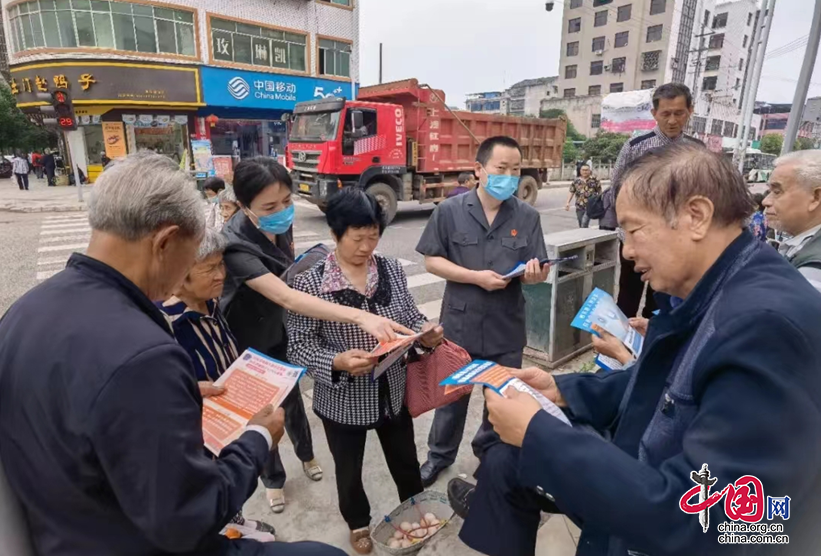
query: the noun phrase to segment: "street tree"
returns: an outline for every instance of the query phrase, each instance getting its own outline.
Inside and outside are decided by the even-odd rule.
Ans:
[[[563,150],[563,162],[568,163],[575,162],[581,153],[575,143],[586,141],[586,137],[578,131],[570,120],[564,110],[560,109],[548,109],[540,111],[540,117],[550,119],[565,117],[567,121],[566,139]]]
[[[5,86],[0,85],[0,152],[8,153],[18,150],[28,152],[45,148],[55,143],[47,130],[36,126],[17,108],[15,99],[10,90]]]
[[[600,131],[597,135],[587,140],[583,145],[582,150],[586,159],[591,159],[607,163],[615,162],[625,142],[630,138],[629,135]]]
[[[762,139],[760,145],[760,150],[764,153],[775,155],[780,155],[783,144],[783,137],[778,134],[766,134]]]
[[[809,150],[815,147],[814,141],[810,138],[806,137],[798,137],[794,145],[794,150],[798,151],[799,150]]]

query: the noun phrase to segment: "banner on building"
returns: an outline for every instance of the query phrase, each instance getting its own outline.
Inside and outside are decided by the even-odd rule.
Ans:
[[[230,156],[213,156],[212,158],[215,174],[215,175],[228,181],[231,180],[233,172],[233,158]]]
[[[214,163],[212,153],[212,144],[210,140],[192,140],[191,144],[194,167],[198,178],[210,177],[215,175]]]
[[[651,113],[653,107],[652,100],[652,90],[634,91],[608,94],[602,101],[601,116],[601,130],[609,132],[627,134],[651,130],[657,125]]]

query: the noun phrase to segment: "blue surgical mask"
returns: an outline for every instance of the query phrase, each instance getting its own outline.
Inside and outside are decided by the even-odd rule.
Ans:
[[[513,176],[492,174],[488,173],[488,180],[485,186],[485,191],[494,198],[500,201],[505,201],[512,197],[518,191],[519,183],[519,177],[514,175]]]
[[[281,235],[288,231],[291,227],[294,219],[295,209],[293,204],[288,207],[280,211],[261,217],[257,217],[259,229],[264,232],[275,235]]]

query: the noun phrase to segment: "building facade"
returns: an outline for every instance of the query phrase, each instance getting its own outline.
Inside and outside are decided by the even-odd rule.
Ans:
[[[475,93],[467,95],[466,100],[466,107],[468,111],[475,112],[480,112],[490,114],[508,114],[508,104],[509,100],[502,91]]]
[[[112,158],[147,148],[180,159],[192,160],[191,139],[211,140],[213,155],[223,157],[228,172],[241,157],[281,154],[287,141],[287,117],[296,102],[332,96],[352,97],[352,83],[358,81],[357,53],[359,18],[356,0],[248,0],[240,3],[211,0],[132,1],[50,0],[2,0],[2,14],[11,66],[11,87],[22,110],[37,110],[41,103],[36,94],[66,88],[72,95],[80,129],[67,134],[73,152],[85,153],[85,160],[75,160],[91,179],[100,171],[103,152]]]
[[[558,94],[557,76],[523,80],[504,91],[488,92],[472,94],[467,96],[466,105],[468,111],[519,116],[538,117],[540,113],[542,100],[556,98]]]

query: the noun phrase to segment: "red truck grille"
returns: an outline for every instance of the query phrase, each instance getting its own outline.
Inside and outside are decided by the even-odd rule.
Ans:
[[[299,171],[311,173],[316,173],[318,168],[321,151],[292,151],[293,168]]]

